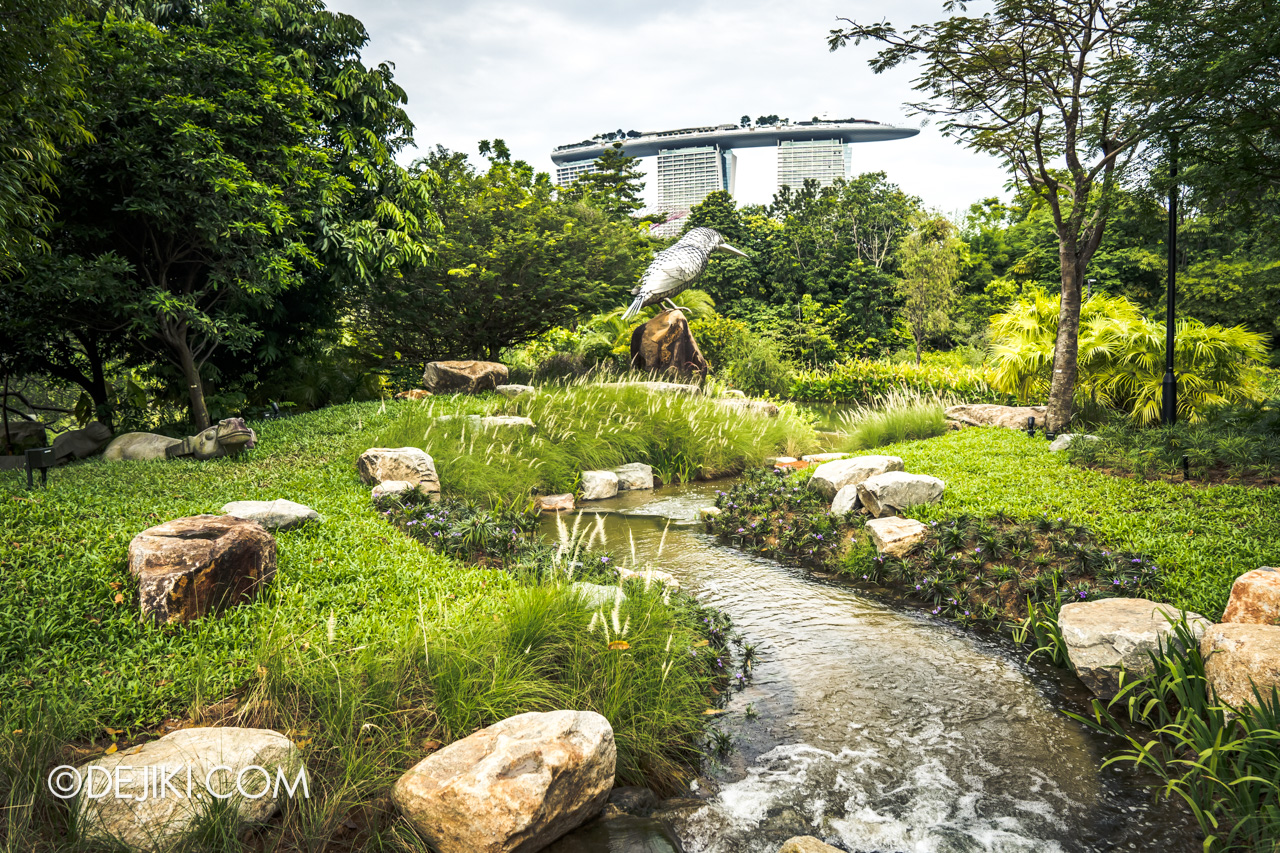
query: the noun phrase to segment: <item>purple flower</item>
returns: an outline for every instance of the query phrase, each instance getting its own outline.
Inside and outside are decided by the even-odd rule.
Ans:
[[[605,556],[601,556],[600,560],[603,564],[609,562],[609,557]]]
[[[740,527],[737,531],[739,533],[744,533],[745,531],[745,529]]]

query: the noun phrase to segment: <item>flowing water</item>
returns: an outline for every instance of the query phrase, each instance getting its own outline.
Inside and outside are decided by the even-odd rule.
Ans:
[[[758,649],[753,682],[733,696],[717,726],[732,736],[733,748],[701,781],[701,803],[669,813],[686,853],[772,853],[791,835],[813,835],[853,852],[1198,850],[1194,824],[1172,805],[1153,805],[1151,794],[1126,771],[1100,769],[1101,761],[1114,746],[1063,715],[1059,709],[1079,687],[1069,675],[1032,668],[1002,643],[982,639],[919,613],[872,601],[841,581],[727,548],[704,532],[697,513],[714,502],[715,485],[697,484],[648,492],[625,492],[616,499],[589,504],[589,511],[607,513],[610,541],[615,547],[632,533],[640,560],[676,574],[684,588],[730,616],[738,633]],[[601,853],[656,849],[639,840],[634,845],[613,842],[572,846]],[[671,524],[660,559],[655,555],[667,523]]]

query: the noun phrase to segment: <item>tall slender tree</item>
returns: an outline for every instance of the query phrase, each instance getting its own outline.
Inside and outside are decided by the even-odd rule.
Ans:
[[[1089,262],[1099,246],[1111,214],[1115,189],[1148,130],[1146,121],[1154,94],[1142,79],[1134,51],[1133,22],[1125,0],[997,0],[992,11],[979,17],[960,14],[965,4],[950,0],[942,7],[952,15],[936,23],[916,25],[901,33],[889,22],[867,25],[844,19],[846,26],[831,31],[828,41],[831,50],[866,40],[885,45],[869,63],[877,73],[911,61],[920,63],[914,87],[925,97],[910,105],[915,112],[940,119],[943,132],[975,150],[998,156],[1018,181],[1037,194],[1050,206],[1058,239],[1061,296],[1054,371],[1048,401],[1050,426],[1061,430],[1071,418],[1078,375],[1078,335],[1082,290]]]

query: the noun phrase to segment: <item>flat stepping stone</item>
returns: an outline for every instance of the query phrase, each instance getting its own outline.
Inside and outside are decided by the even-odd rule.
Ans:
[[[223,514],[258,522],[268,529],[281,531],[292,529],[313,521],[318,522],[322,519],[317,512],[309,507],[286,499],[278,499],[274,501],[236,501],[225,504],[222,508]]]

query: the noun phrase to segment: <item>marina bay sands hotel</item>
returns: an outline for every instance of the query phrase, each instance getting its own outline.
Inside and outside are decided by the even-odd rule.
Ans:
[[[851,160],[850,145],[854,143],[899,139],[915,136],[920,131],[866,120],[848,119],[746,126],[730,124],[654,132],[632,133],[612,139],[606,137],[557,147],[551,154],[558,184],[566,185],[585,172],[594,170],[596,159],[618,141],[627,155],[639,157],[657,156],[657,209],[668,212],[690,209],[715,189],[734,193],[736,162],[735,148],[777,146],[777,186],[800,187],[806,178],[814,178],[823,186],[850,174]]]

